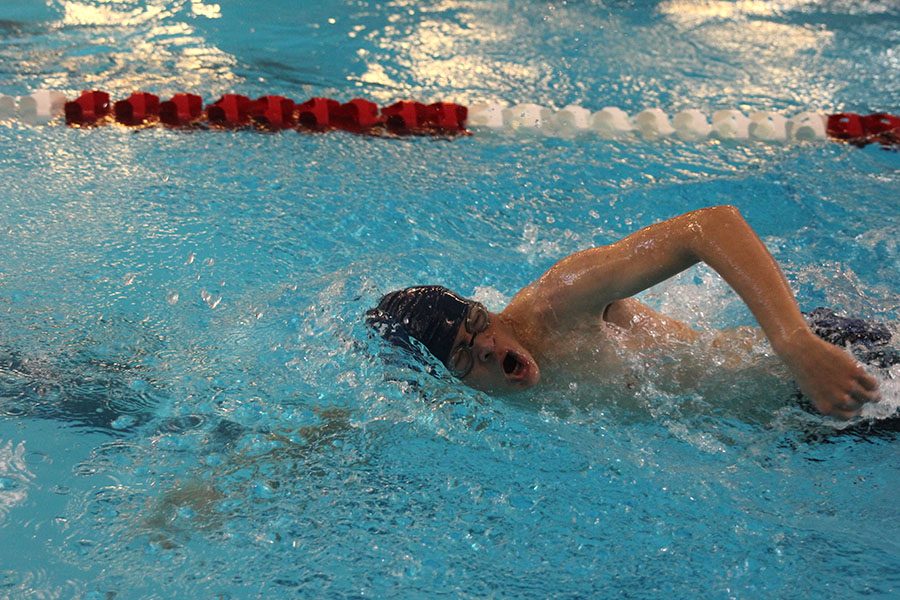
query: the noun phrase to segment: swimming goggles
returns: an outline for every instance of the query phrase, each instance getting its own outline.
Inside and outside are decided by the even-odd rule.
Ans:
[[[470,341],[461,343],[452,350],[447,362],[447,366],[452,375],[461,379],[468,375],[474,367],[475,359],[472,350],[476,336],[487,329],[490,325],[489,313],[483,305],[477,302],[472,302],[469,307],[464,325],[467,332],[472,334]]]

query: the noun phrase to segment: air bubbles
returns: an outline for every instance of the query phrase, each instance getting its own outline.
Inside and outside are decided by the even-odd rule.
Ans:
[[[120,430],[126,430],[136,423],[137,419],[131,415],[121,415],[111,422],[110,425],[113,429]]]
[[[200,293],[202,300],[208,305],[210,309],[215,309],[220,303],[222,299],[222,295],[217,295],[211,294],[204,289]]]
[[[0,493],[10,492],[17,490],[22,486],[20,482],[10,477],[4,477],[0,476]]]

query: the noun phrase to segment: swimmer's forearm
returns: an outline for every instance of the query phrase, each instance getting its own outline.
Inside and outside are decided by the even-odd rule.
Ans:
[[[738,293],[752,311],[775,350],[790,369],[801,389],[824,414],[845,418],[858,415],[864,403],[878,401],[877,382],[847,352],[829,344],[814,335],[804,320],[792,291],[776,262],[754,232],[733,207],[719,207],[705,212],[699,220],[702,232],[695,239],[693,246],[697,256],[717,271]]]
[[[717,271],[744,301],[760,324],[777,353],[784,355],[795,351],[797,339],[810,333],[797,304],[794,294],[778,265],[757,235],[733,206],[722,206],[701,211],[697,218],[697,235],[690,238],[691,248],[695,257]]]

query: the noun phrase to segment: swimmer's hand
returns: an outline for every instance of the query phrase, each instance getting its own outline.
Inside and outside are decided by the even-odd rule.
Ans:
[[[849,419],[859,414],[863,404],[880,400],[877,380],[866,372],[861,365],[844,350],[828,343],[806,330],[795,333],[788,344],[780,349],[779,353],[793,373],[803,393],[811,399],[817,409],[824,414],[843,419]]]

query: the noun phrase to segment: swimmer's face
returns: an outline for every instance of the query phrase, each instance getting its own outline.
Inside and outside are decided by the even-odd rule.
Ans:
[[[451,372],[459,372],[461,366],[463,371],[469,366],[467,354],[471,354],[471,369],[459,378],[466,384],[476,389],[490,393],[500,394],[524,390],[537,384],[540,378],[540,373],[537,363],[531,355],[518,341],[510,327],[497,314],[487,313],[488,318],[471,332],[465,326],[460,326],[447,364]],[[462,357],[466,364],[460,362]]]

